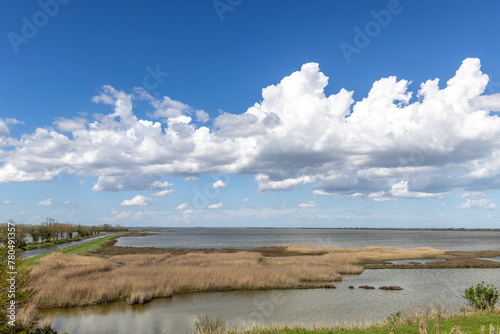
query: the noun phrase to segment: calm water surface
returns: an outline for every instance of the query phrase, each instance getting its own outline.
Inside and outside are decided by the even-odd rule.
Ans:
[[[417,308],[422,305],[428,305],[438,301],[448,305],[464,305],[462,296],[465,289],[482,281],[490,282],[500,287],[500,269],[430,269],[426,270],[367,270],[359,276],[344,276],[344,282],[336,283],[337,289],[294,290],[282,290],[247,292],[227,292],[183,294],[166,299],[157,299],[147,304],[130,306],[123,302],[80,308],[56,309],[46,310],[42,313],[52,315],[52,323],[55,330],[72,334],[101,333],[121,333],[126,334],[151,333],[184,333],[192,330],[192,324],[198,315],[221,316],[233,325],[244,328],[254,323],[268,324],[282,323],[312,325],[320,322],[329,323],[362,323],[386,319],[389,314],[408,308]],[[384,285],[399,285],[405,289],[401,291],[364,290],[357,287],[366,284],[377,287]],[[350,284],[356,286],[354,290],[347,289]]]
[[[247,248],[275,246],[281,244],[303,244],[315,246],[324,246],[344,248],[357,248],[371,246],[393,247],[407,249],[419,247],[431,247],[439,249],[468,251],[477,250],[500,250],[500,231],[436,231],[402,230],[367,230],[345,229],[277,229],[213,228],[170,228],[147,236],[125,237],[118,240],[117,246],[173,248]]]
[[[331,323],[378,321],[397,311],[439,301],[449,305],[464,305],[462,296],[465,289],[483,281],[500,286],[500,269],[429,269],[425,270],[365,270],[363,274],[356,276],[344,276],[344,282],[334,283],[338,289],[291,290],[200,293],[177,295],[172,298],[154,300],[146,305],[128,305],[123,302],[88,307],[46,310],[42,312],[51,315],[54,329],[73,334],[98,333],[122,333],[127,334],[148,333],[184,333],[192,330],[193,321],[200,315],[219,316],[239,327],[245,327],[254,323],[264,324],[281,323],[312,325],[320,322]],[[348,248],[356,248],[370,246],[380,246],[404,248],[427,247],[451,250],[500,250],[500,233],[483,231],[417,231],[383,230],[319,229],[260,229],[216,228],[168,228],[146,236],[122,237],[118,239],[117,246],[173,248],[247,248],[271,246],[282,244],[302,244]],[[362,290],[357,286],[366,284],[378,287],[385,285],[400,285],[404,291]],[[353,290],[348,289],[349,284],[357,287]]]

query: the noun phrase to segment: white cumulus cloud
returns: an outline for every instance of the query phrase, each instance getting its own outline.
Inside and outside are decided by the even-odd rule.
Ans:
[[[464,209],[479,208],[489,209],[490,210],[496,209],[499,207],[495,204],[490,202],[492,201],[488,199],[468,199],[466,202],[461,204],[460,207]]]
[[[9,127],[10,125],[23,124],[23,122],[16,120],[18,119],[10,118],[4,119],[0,118],[0,139],[3,137],[7,137],[10,136],[10,131]],[[2,143],[0,140],[0,145]]]
[[[172,189],[167,189],[151,194],[151,196],[162,197],[166,195],[174,193],[174,190]]]
[[[162,197],[166,195],[174,193],[174,190],[170,187],[173,187],[174,184],[164,181],[157,180],[150,184],[149,190],[161,190],[157,192],[152,194],[151,195],[151,196]]]
[[[315,206],[317,205],[315,201],[310,201],[305,203],[301,203],[297,206],[302,209],[317,207]]]
[[[212,186],[212,189],[223,188],[224,188],[228,185],[221,180],[216,181]]]
[[[195,113],[195,115],[198,121],[203,122],[208,122],[210,119],[210,117],[208,113],[203,110],[196,110]]]
[[[187,203],[183,203],[179,205],[174,209],[179,210],[183,210],[187,209],[189,204]]]
[[[37,203],[38,206],[49,206],[53,205],[53,200],[51,199],[45,199],[47,200],[43,200]]]
[[[92,119],[77,117],[71,119],[59,118],[54,121],[55,127],[38,128],[33,133],[12,139],[7,125],[18,121],[0,120],[0,144],[8,142],[9,149],[0,148],[0,182],[48,181],[61,174],[72,174],[98,177],[93,191],[154,190],[157,197],[171,193],[171,186],[163,181],[165,177],[174,176],[191,179],[203,174],[239,174],[254,175],[260,192],[292,189],[297,186],[314,184],[314,195],[362,197],[378,200],[437,197],[452,192],[483,191],[500,188],[500,118],[491,112],[500,110],[500,96],[484,94],[489,77],[482,73],[479,59],[467,58],[443,88],[439,88],[439,79],[431,79],[421,84],[417,93],[408,91],[409,81],[391,76],[374,82],[367,96],[357,101],[353,100],[353,92],[342,89],[331,95],[324,94],[329,80],[316,63],[308,63],[276,84],[262,89],[262,99],[240,115],[223,112],[212,120],[212,127],[194,124],[193,118],[205,124],[209,119],[208,114],[168,97],[157,98],[140,88],[128,93],[105,85],[92,101],[109,105],[112,109],[109,114],[95,114]],[[133,111],[133,103],[149,103],[151,120],[138,118]]]
[[[131,199],[122,201],[119,205],[122,206],[143,206],[148,205],[148,203],[152,200],[149,198],[141,195],[137,195]]]
[[[222,207],[223,205],[223,204],[221,201],[220,203],[214,204],[208,206],[208,209],[218,209]]]

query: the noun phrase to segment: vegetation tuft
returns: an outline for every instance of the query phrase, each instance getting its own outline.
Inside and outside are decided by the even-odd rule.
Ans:
[[[198,316],[198,317],[194,324],[194,330],[193,334],[210,334],[223,333],[226,328],[226,322],[220,317],[215,318],[211,318],[207,315]]]
[[[470,288],[466,290],[463,298],[467,299],[467,304],[474,309],[481,310],[494,308],[499,299],[499,293],[496,287],[492,284],[484,285],[484,281],[475,287],[471,286]]]
[[[375,289],[375,287],[366,285],[362,285],[364,286],[359,286],[359,288],[368,290]]]
[[[500,310],[496,309],[468,311],[464,313],[457,310],[448,311],[438,304],[434,310],[427,307],[419,311],[412,311],[408,310],[389,315],[386,320],[378,323],[369,323],[363,326],[357,325],[334,324],[327,326],[322,324],[316,325],[311,328],[281,324],[277,324],[269,326],[256,325],[246,328],[237,328],[228,326],[222,318],[212,319],[204,317],[202,323],[217,323],[225,324],[225,327],[196,327],[196,321],[194,334],[206,334],[210,333],[225,334],[290,334],[294,333],[305,334],[391,334],[463,334],[467,333],[496,334],[500,333]]]
[[[380,287],[379,288],[379,289],[384,290],[394,290],[396,291],[403,290],[403,288],[399,286],[382,286]]]

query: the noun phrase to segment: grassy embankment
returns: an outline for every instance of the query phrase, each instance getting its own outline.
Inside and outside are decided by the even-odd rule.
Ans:
[[[110,235],[106,237],[90,241],[77,245],[76,245],[51,252],[30,257],[26,259],[26,264],[30,266],[38,264],[39,260],[49,255],[56,253],[85,255],[89,253],[97,250],[101,248],[108,243],[113,239],[117,237],[122,236],[132,232],[118,232],[120,233]]]
[[[434,311],[429,308],[423,311],[405,311],[396,315],[392,314],[384,321],[365,325],[351,325],[339,324],[331,326],[326,326],[322,324],[316,325],[311,329],[299,326],[280,325],[268,326],[258,326],[247,329],[236,329],[229,327],[222,319],[211,319],[204,316],[199,318],[195,323],[195,329],[194,334],[206,334],[210,333],[227,334],[290,334],[294,333],[307,334],[386,334],[390,333],[399,334],[446,334],[451,333],[458,334],[465,333],[498,334],[500,330],[500,309],[461,312],[457,310],[447,312],[441,307],[437,307]]]
[[[220,252],[212,251],[190,251],[179,254],[166,251],[161,254],[146,254],[104,255],[99,250],[102,246],[113,242],[115,235],[64,249],[42,257],[35,257],[28,260],[39,263],[31,271],[32,286],[40,292],[34,297],[34,303],[38,308],[80,306],[97,304],[126,299],[130,303],[143,303],[158,297],[169,297],[176,293],[210,291],[307,288],[325,287],[326,282],[340,281],[343,274],[360,274],[363,270],[361,263],[367,259],[372,260],[401,259],[434,257],[442,255],[444,251],[428,248],[418,248],[410,250],[376,247],[357,249],[322,248],[306,246],[280,246],[280,252],[289,256],[266,258],[259,251]]]
[[[100,232],[100,233],[92,235],[81,237],[80,236],[76,236],[72,238],[52,239],[52,240],[33,243],[30,243],[20,248],[23,250],[28,251],[26,250],[31,250],[50,247],[56,245],[83,240],[100,236],[103,235],[108,234],[110,233],[104,232]]]

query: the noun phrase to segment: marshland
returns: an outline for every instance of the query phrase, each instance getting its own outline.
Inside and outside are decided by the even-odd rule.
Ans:
[[[342,280],[342,275],[354,275],[363,273],[362,260],[384,260],[396,258],[417,258],[444,255],[443,251],[426,248],[409,250],[375,247],[360,249],[340,249],[303,246],[281,246],[285,251],[289,250],[298,255],[267,258],[256,252],[241,251],[228,253],[222,252],[189,252],[185,254],[138,254],[116,255],[108,257],[57,253],[51,254],[39,260],[31,273],[33,284],[40,291],[35,298],[38,307],[61,307],[90,305],[126,299],[129,303],[142,303],[153,298],[169,297],[176,293],[237,290],[251,290],[316,287],[317,282],[337,282]]]
[[[172,248],[117,246],[121,243],[133,243],[137,237],[146,245],[149,237],[161,234],[212,233],[203,229],[170,229],[165,231],[134,232],[119,236],[111,236],[57,252],[28,259],[33,266],[31,274],[32,284],[39,291],[32,300],[42,315],[51,317],[54,328],[67,331],[70,324],[78,324],[70,332],[80,333],[77,328],[95,327],[97,333],[105,323],[116,322],[127,324],[126,328],[149,328],[147,323],[152,317],[172,333],[193,329],[193,322],[199,314],[208,314],[213,317],[222,316],[232,325],[241,326],[253,324],[270,325],[274,322],[309,326],[320,323],[329,324],[333,322],[356,324],[383,320],[389,314],[399,310],[440,301],[455,306],[462,303],[461,296],[463,289],[481,279],[500,285],[499,262],[486,260],[500,255],[500,250],[480,251],[450,251],[428,247],[417,247],[409,249],[375,246],[352,248],[283,244],[271,247],[255,242],[253,248],[225,248],[223,244],[218,248]],[[497,237],[495,232],[482,232],[486,242]],[[391,261],[406,259],[411,263],[405,266],[391,264]],[[248,230],[240,233],[249,235],[263,232]],[[374,286],[373,290],[362,290],[363,285]],[[417,259],[426,259],[423,264],[416,264]],[[386,290],[380,287],[401,287]]]

